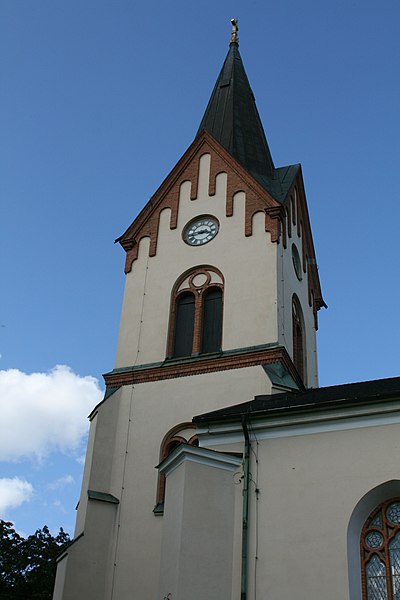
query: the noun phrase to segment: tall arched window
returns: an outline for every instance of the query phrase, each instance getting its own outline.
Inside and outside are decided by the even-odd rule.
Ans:
[[[223,290],[224,284],[223,277],[219,270],[213,267],[201,266],[186,272],[179,278],[172,291],[170,325],[167,353],[169,357],[180,357],[207,353],[220,352],[222,343],[223,299]]]
[[[361,536],[361,552],[362,588],[363,600],[400,600],[400,498],[394,498],[383,503],[372,512],[364,525]]]
[[[305,335],[304,320],[300,303],[296,295],[293,295],[292,304],[292,326],[293,348],[293,362],[304,383],[306,383],[306,344]]]
[[[219,351],[221,347],[222,329],[222,292],[221,288],[215,287],[211,287],[204,292],[203,303],[202,344],[202,352],[206,353]]]
[[[195,297],[193,293],[189,292],[184,292],[179,295],[176,300],[176,321],[174,345],[174,356],[178,357],[190,355],[192,352],[194,327],[195,307]]]

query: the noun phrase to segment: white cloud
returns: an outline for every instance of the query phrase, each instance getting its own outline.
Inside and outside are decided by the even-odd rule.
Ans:
[[[15,508],[19,506],[24,502],[31,499],[33,492],[33,486],[28,482],[17,477],[11,478],[0,478],[0,514],[3,515],[11,508]]]
[[[64,488],[65,486],[70,485],[75,483],[75,481],[72,475],[65,475],[47,485],[48,490],[59,490]]]
[[[96,378],[88,376],[82,377],[74,373],[68,366],[58,365],[48,372],[27,374],[16,369],[0,371],[0,460],[16,460],[21,458],[35,456],[40,460],[53,451],[69,452],[77,449],[88,428],[87,415],[103,397]]]
[[[81,455],[76,458],[76,462],[79,464],[80,464],[84,465],[85,463],[86,458],[86,454],[83,454]]]

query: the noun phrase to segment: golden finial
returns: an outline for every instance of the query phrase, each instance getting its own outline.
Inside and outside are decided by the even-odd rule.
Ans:
[[[232,34],[230,39],[230,43],[238,43],[238,34],[237,36],[238,28],[238,19],[233,18],[231,19],[232,29]]]

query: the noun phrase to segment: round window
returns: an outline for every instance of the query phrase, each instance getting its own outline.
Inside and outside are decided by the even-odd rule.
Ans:
[[[293,242],[292,247],[292,257],[294,269],[297,277],[300,282],[302,279],[302,274],[301,261],[297,248]]]

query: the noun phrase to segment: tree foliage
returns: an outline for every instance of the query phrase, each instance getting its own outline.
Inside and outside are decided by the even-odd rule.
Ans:
[[[70,541],[69,535],[61,528],[57,536],[53,538],[47,526],[37,530],[34,534],[25,539],[14,530],[12,523],[0,520],[0,600],[51,600],[53,591],[56,567],[55,558]]]

